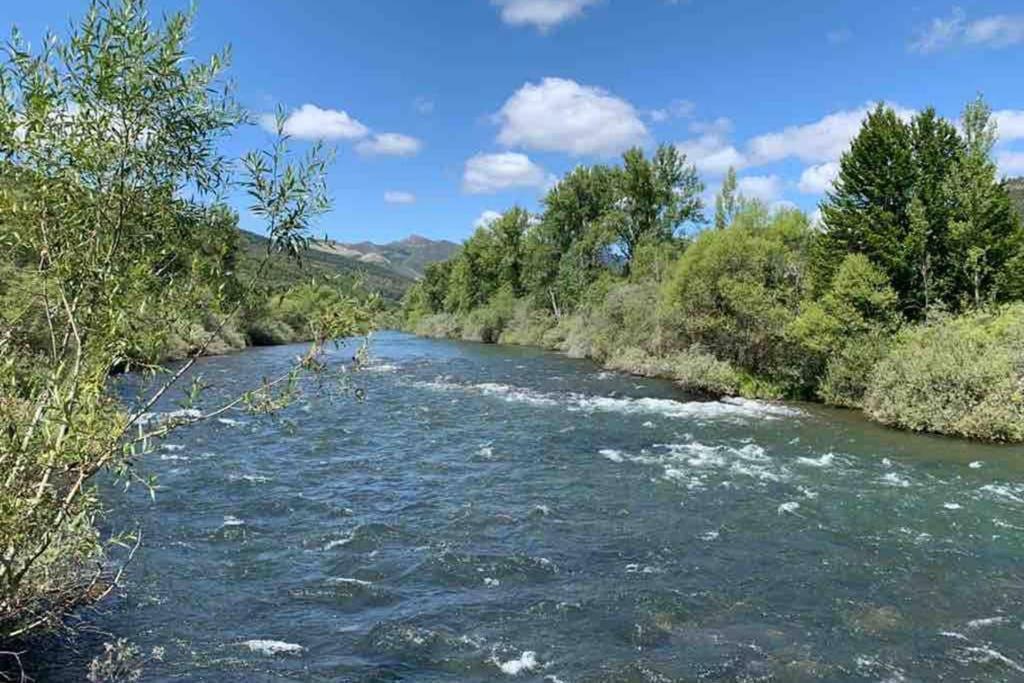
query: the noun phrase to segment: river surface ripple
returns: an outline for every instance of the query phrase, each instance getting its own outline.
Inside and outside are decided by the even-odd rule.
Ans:
[[[166,647],[166,661],[146,667],[145,681],[685,681],[1024,681],[1024,451],[899,433],[868,424],[855,414],[807,405],[699,401],[664,383],[602,372],[591,363],[533,350],[427,340],[389,333],[376,337],[370,369],[351,377],[367,399],[325,394],[304,399],[273,420],[240,414],[173,436],[143,466],[162,486],[154,501],[139,489],[105,494],[113,508],[105,523],[111,530],[141,527],[146,541],[121,596],[85,617],[90,625],[141,645]],[[300,349],[284,346],[202,361],[203,376],[227,392],[286,366]],[[86,637],[76,650],[51,655],[37,680],[79,681],[102,639]]]

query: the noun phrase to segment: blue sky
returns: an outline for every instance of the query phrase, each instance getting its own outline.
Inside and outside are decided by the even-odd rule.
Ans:
[[[1003,139],[997,153],[1004,173],[1024,175],[1024,9],[1017,1],[976,1],[958,7],[946,1],[878,2],[863,0],[756,2],[748,0],[248,0],[202,0],[191,51],[204,56],[229,43],[234,55],[231,72],[240,102],[257,115],[282,106],[292,115],[287,125],[299,148],[320,137],[338,148],[329,179],[336,210],[321,220],[317,230],[339,240],[387,242],[413,233],[461,241],[485,214],[518,204],[533,210],[551,180],[580,163],[612,161],[629,145],[678,144],[698,166],[711,194],[729,165],[737,166],[743,191],[771,202],[790,202],[813,212],[868,104],[882,99],[908,112],[931,104],[951,118],[979,91],[997,112]],[[84,0],[10,2],[3,16],[35,39],[48,27],[60,32],[86,8]],[[232,155],[267,143],[269,135],[256,126],[240,131],[227,145]],[[188,6],[180,0],[152,0],[154,14]],[[260,229],[239,199],[243,228]]]

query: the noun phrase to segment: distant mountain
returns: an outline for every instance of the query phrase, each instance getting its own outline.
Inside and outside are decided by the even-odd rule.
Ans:
[[[354,256],[313,248],[302,255],[302,266],[282,256],[275,256],[265,269],[261,278],[270,289],[286,288],[296,283],[307,280],[310,276],[341,277],[354,282],[359,281],[366,291],[379,293],[386,302],[397,302],[417,278],[397,272],[392,266],[379,263],[372,257],[364,259],[361,252],[355,252]],[[265,255],[267,239],[260,235],[240,230],[240,245],[244,255],[239,264],[239,270],[244,273],[251,272]]]
[[[1024,178],[1015,178],[1007,181],[1007,187],[1021,217],[1024,221]]]
[[[461,247],[457,244],[446,240],[432,240],[416,234],[402,240],[381,245],[370,242],[345,243],[332,240],[316,242],[312,247],[319,251],[387,269],[401,277],[415,280],[423,276],[426,266],[435,262],[447,260]]]

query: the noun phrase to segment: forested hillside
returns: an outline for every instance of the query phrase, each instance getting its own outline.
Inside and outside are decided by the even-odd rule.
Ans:
[[[454,259],[431,266],[403,302],[406,326],[420,334],[542,346],[596,359],[613,368],[674,379],[689,390],[715,395],[815,399],[836,405],[862,408],[871,418],[896,427],[996,440],[1024,441],[1024,234],[1012,201],[1024,198],[1024,183],[1001,183],[991,154],[997,139],[990,108],[980,98],[966,106],[959,127],[927,108],[907,122],[883,104],[872,111],[841,161],[839,177],[821,205],[821,227],[797,209],[769,207],[738,194],[731,170],[715,202],[713,229],[701,200],[703,186],[694,167],[672,146],[661,146],[651,158],[636,148],[625,154],[620,165],[577,166],[547,193],[539,216],[515,207],[473,235]]]

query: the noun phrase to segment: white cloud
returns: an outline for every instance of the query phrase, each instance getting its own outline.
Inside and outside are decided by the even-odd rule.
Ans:
[[[356,148],[359,153],[365,155],[412,156],[418,153],[422,146],[421,141],[413,137],[397,133],[381,133],[375,135],[370,139],[366,139],[357,144]]]
[[[813,123],[788,127],[780,131],[757,136],[751,140],[749,146],[753,164],[770,163],[793,157],[808,163],[821,163],[838,159],[858,133],[864,120],[873,107],[866,105],[857,109],[834,112]],[[894,107],[898,116],[905,120],[913,115],[913,111],[899,107]]]
[[[285,134],[298,139],[307,140],[357,140],[365,137],[370,133],[368,128],[345,111],[321,108],[312,104],[305,104],[289,114],[285,120],[283,130]],[[268,114],[260,117],[261,126],[271,132],[276,132],[276,116]]]
[[[1024,152],[1004,151],[997,154],[996,160],[1000,172],[1008,176],[1024,175]]]
[[[487,227],[496,221],[501,218],[502,214],[496,211],[490,210],[486,210],[474,221],[473,225],[476,229]]]
[[[1024,139],[1024,110],[1001,110],[993,113],[993,118],[997,124],[999,137],[1001,141],[1006,142],[1015,140]]]
[[[384,197],[384,201],[389,204],[404,205],[410,205],[416,203],[416,198],[415,194],[409,192],[393,190],[385,192]]]
[[[660,123],[677,118],[689,118],[693,116],[696,106],[693,102],[686,100],[675,100],[666,107],[658,109],[651,110],[648,114],[651,120],[656,123]]]
[[[965,32],[966,43],[983,45],[996,48],[1006,47],[1024,42],[1024,15],[997,15],[977,20],[968,25]]]
[[[501,17],[504,22],[513,26],[532,25],[542,32],[546,32],[561,23],[581,16],[586,7],[596,4],[599,0],[492,0],[492,4],[501,8]]]
[[[996,48],[1002,48],[1017,44],[1024,43],[1024,15],[993,15],[968,22],[964,10],[955,6],[948,18],[936,17],[919,32],[918,36],[909,46],[911,51],[923,54],[934,53],[958,44]]]
[[[737,182],[737,188],[740,194],[746,197],[758,199],[770,205],[780,199],[783,189],[783,181],[778,175],[763,175],[761,176],[748,176],[739,178]]]
[[[838,176],[840,168],[839,162],[833,161],[811,166],[804,170],[798,183],[798,188],[802,193],[811,194],[820,194],[830,189],[835,180]]]
[[[910,44],[910,50],[922,54],[927,54],[939,51],[953,44],[964,31],[965,17],[963,10],[955,6],[949,18],[935,18],[923,29],[919,31],[917,39]]]
[[[479,154],[466,161],[463,179],[463,190],[471,194],[485,194],[518,187],[543,187],[548,180],[543,169],[529,159],[526,155],[517,153],[503,153],[499,154]]]
[[[711,174],[723,174],[731,167],[735,169],[741,169],[748,165],[748,161],[745,155],[727,141],[726,136],[716,133],[709,133],[695,138],[677,143],[676,147],[687,156],[687,160],[695,165],[699,171]]]
[[[644,143],[648,137],[648,131],[629,102],[614,96],[599,88],[581,85],[571,80],[556,78],[546,78],[539,84],[527,83],[508,100],[496,117],[501,126],[498,141],[507,146],[568,153],[572,155],[614,155],[632,146]]]

